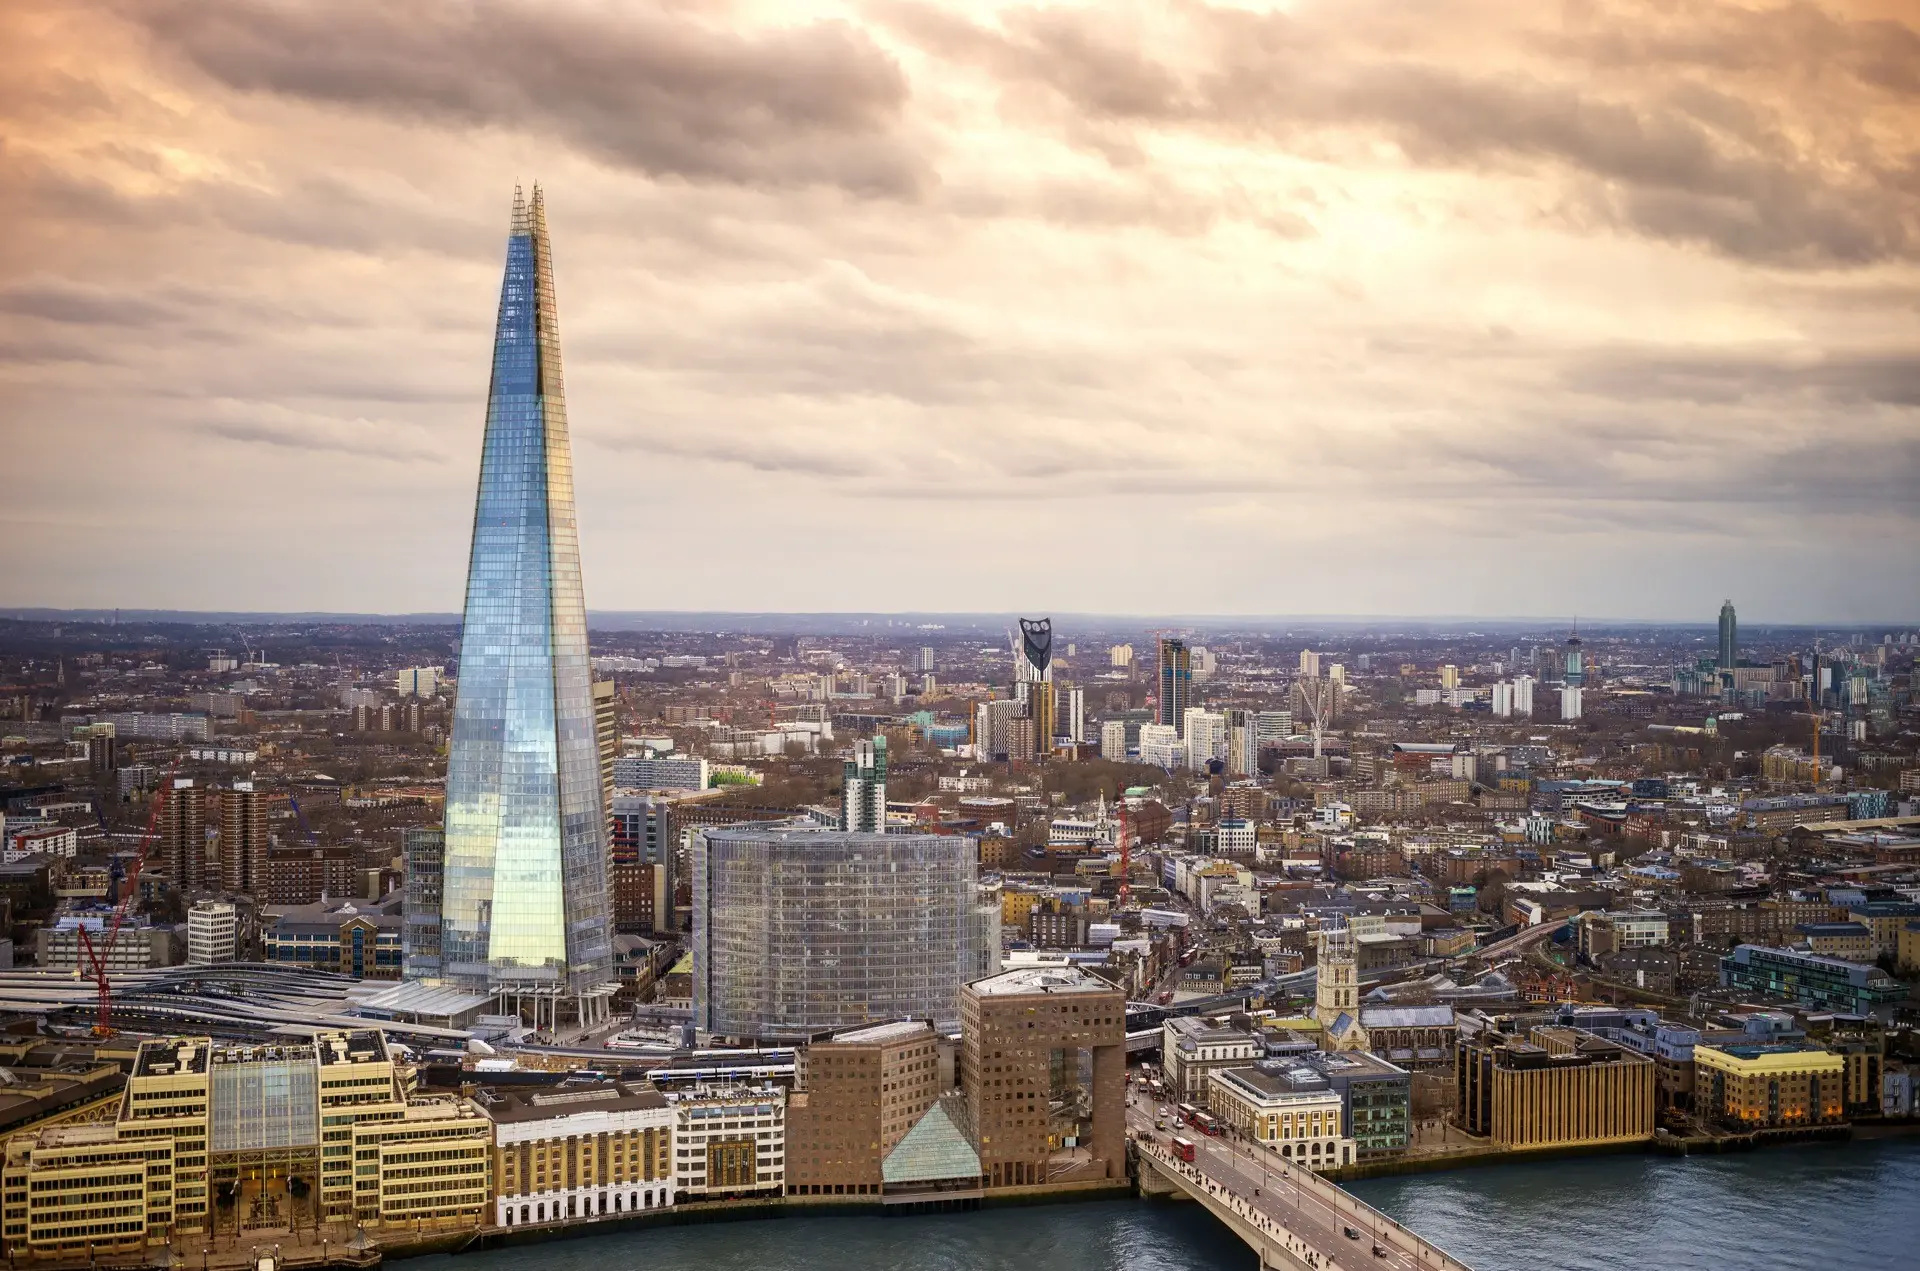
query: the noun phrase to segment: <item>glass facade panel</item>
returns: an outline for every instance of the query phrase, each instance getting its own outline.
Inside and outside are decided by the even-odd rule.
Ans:
[[[998,925],[981,921],[976,900],[977,849],[963,836],[864,833],[771,827],[705,830],[695,836],[693,855],[694,1014],[698,1027],[723,1036],[777,1039],[895,1019],[928,1018],[943,1026],[957,1023],[960,985],[996,968]]]
[[[606,836],[550,251],[541,193],[536,186],[530,204],[516,198],[499,311],[474,526],[448,772],[442,887],[441,958],[444,978],[475,987],[533,981],[589,988],[611,978]]]

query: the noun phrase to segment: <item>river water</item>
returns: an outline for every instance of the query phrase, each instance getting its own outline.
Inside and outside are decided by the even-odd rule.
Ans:
[[[1715,1157],[1606,1156],[1383,1179],[1353,1185],[1353,1191],[1481,1271],[1692,1271],[1810,1271],[1831,1266],[1851,1271],[1911,1271],[1920,1265],[1920,1140],[1802,1146]],[[955,1271],[1252,1271],[1254,1255],[1195,1204],[1115,1200],[920,1217],[801,1218],[660,1227],[406,1264],[421,1271]]]

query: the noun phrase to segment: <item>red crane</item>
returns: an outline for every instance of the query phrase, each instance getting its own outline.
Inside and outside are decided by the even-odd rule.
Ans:
[[[158,817],[179,765],[177,759],[153,799],[146,829],[140,841],[140,849],[124,881],[122,893],[99,946],[95,945],[84,925],[79,932],[83,969],[89,968],[98,988],[99,1001],[98,1018],[94,1030],[95,1036],[112,1037],[111,1015],[111,988],[108,967],[113,949],[151,846],[157,836]]]

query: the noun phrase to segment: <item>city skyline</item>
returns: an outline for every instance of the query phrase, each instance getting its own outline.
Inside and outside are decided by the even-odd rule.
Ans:
[[[15,234],[0,256],[0,386],[25,484],[8,509],[18,552],[0,603],[437,612],[457,604],[480,342],[499,188],[524,171],[563,189],[586,571],[608,608],[925,610],[958,593],[1005,611],[1101,610],[1151,576],[1177,580],[1157,612],[1453,613],[1576,612],[1695,622],[1721,590],[1761,621],[1898,622],[1885,598],[1920,594],[1912,551],[1920,442],[1908,277],[1920,238],[1900,137],[1917,134],[1897,55],[1920,39],[1891,4],[1667,10],[1619,1],[1568,16],[1456,1],[1446,16],[1307,2],[1267,16],[1224,6],[1047,9],[832,4],[681,7],[655,14],[497,4],[402,24],[371,3],[330,5],[324,32],[300,11],[232,0],[210,5],[16,4],[5,15],[4,193]],[[821,572],[817,546],[869,521],[861,571]],[[1106,524],[1146,527],[1116,552]]]

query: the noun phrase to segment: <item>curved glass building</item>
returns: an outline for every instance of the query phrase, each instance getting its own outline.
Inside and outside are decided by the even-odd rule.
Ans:
[[[910,1017],[931,1019],[943,1027],[958,1023],[960,986],[998,969],[999,909],[980,901],[977,884],[977,847],[962,836],[865,833],[765,825],[704,830],[693,841],[693,998],[695,1025],[723,1038],[791,1039],[826,1030]]]
[[[440,933],[442,978],[483,991],[527,994],[553,1001],[570,994],[586,1006],[612,978],[606,813],[600,774],[550,248],[541,193],[536,185],[530,203],[515,195],[495,341],[470,559],[447,781]]]

